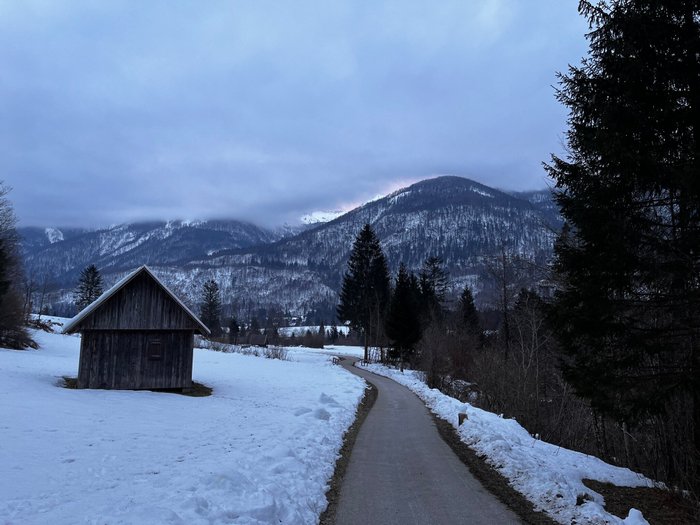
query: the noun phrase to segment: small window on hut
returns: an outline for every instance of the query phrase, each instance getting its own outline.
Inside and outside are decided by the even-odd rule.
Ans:
[[[162,345],[160,340],[153,340],[148,342],[148,360],[162,360]]]

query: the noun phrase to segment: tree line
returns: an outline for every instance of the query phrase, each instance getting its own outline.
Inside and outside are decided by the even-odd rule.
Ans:
[[[566,223],[556,248],[556,272],[561,283],[551,317],[564,358],[562,366],[565,378],[596,412],[617,421],[628,438],[623,446],[630,455],[635,446],[629,435],[639,436],[638,453],[656,455],[660,474],[671,482],[700,496],[700,58],[700,4],[696,1],[620,0],[607,2],[581,2],[579,9],[590,25],[588,58],[561,76],[557,97],[569,111],[566,158],[554,156],[546,168],[556,184],[555,195]]]
[[[387,261],[378,238],[370,225],[366,224],[358,234],[353,244],[342,283],[337,310],[338,318],[360,334],[364,347],[364,360],[370,360],[370,347],[386,349],[388,357],[397,359],[402,365],[411,359],[427,325],[442,318],[442,305],[447,292],[447,274],[439,257],[433,256],[429,257],[418,274],[409,271],[405,264],[401,263],[393,283],[389,273]]]
[[[16,227],[17,220],[12,204],[8,197],[10,188],[0,180],[0,347],[17,349],[36,348],[37,346],[27,331],[27,326],[35,324],[35,320],[32,316],[32,309],[31,298],[25,292],[26,277],[21,260],[21,255]]]
[[[549,276],[555,296],[542,296],[533,288],[514,286],[514,257],[504,248],[500,258],[494,259],[494,277],[502,289],[495,295],[499,324],[493,331],[483,331],[484,312],[475,311],[470,289],[464,288],[458,308],[443,308],[439,258],[415,274],[402,265],[392,280],[379,242],[368,224],[356,237],[343,281],[337,315],[361,335],[366,359],[377,358],[422,368],[430,384],[515,417],[535,435],[580,450],[595,453],[612,462],[633,467],[697,497],[700,493],[700,59],[700,6],[696,0],[582,0],[578,8],[590,25],[588,57],[559,76],[558,99],[569,111],[565,156],[554,156],[545,167],[555,184],[554,193],[565,222],[555,248],[555,260]],[[0,294],[8,298],[7,278],[0,274]],[[0,271],[13,267],[0,256]]]
[[[391,288],[379,244],[368,225],[358,234],[344,279],[338,315],[363,331],[367,360],[372,346],[389,346],[389,356],[423,369],[430,383],[516,417],[534,434],[642,471],[698,499],[700,489],[700,59],[700,3],[688,0],[616,0],[596,2],[583,1],[578,8],[590,25],[588,57],[559,77],[558,99],[569,110],[566,157],[554,156],[545,167],[555,183],[554,194],[565,223],[555,247],[555,259],[549,278],[555,291],[553,298],[540,297],[534,289],[511,290],[505,270],[510,256],[503,252],[499,327],[495,332],[466,334],[448,316],[430,308],[419,278],[401,266]]]

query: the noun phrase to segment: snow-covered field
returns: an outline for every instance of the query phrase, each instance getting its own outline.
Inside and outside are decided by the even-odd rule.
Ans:
[[[506,419],[445,395],[436,389],[429,389],[415,371],[407,370],[403,372],[373,363],[362,368],[380,375],[388,377],[404,385],[417,394],[436,415],[453,424],[464,442],[477,452],[486,456],[486,460],[511,482],[513,487],[534,503],[536,509],[544,511],[560,523],[613,524],[637,525],[648,524],[639,511],[632,509],[628,517],[623,520],[606,512],[603,507],[604,501],[602,496],[583,485],[582,479],[593,479],[621,486],[653,486],[653,481],[628,469],[612,466],[595,457],[569,450],[535,439],[513,419]],[[458,427],[458,416],[459,412],[465,412],[469,419]],[[576,505],[579,495],[586,498],[582,505]]]
[[[290,362],[195,349],[193,379],[214,388],[213,396],[196,398],[166,393],[124,391],[72,390],[57,386],[62,376],[77,376],[79,337],[34,332],[41,350],[31,351],[0,350],[0,524],[211,524],[314,523],[326,505],[325,495],[345,430],[350,426],[365,383],[329,361],[329,352],[290,348]]]

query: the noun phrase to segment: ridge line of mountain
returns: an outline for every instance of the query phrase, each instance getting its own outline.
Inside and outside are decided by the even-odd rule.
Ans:
[[[200,286],[204,279],[212,278],[218,281],[233,310],[237,302],[252,307],[279,308],[297,312],[325,309],[330,312],[335,301],[349,251],[357,231],[367,222],[371,223],[384,247],[392,271],[400,261],[417,270],[428,255],[438,255],[444,259],[455,290],[468,284],[478,290],[487,259],[498,252],[504,244],[511,252],[542,262],[551,257],[554,234],[561,221],[556,207],[547,191],[510,194],[465,178],[449,176],[423,180],[353,209],[330,221],[307,226],[301,231],[285,236],[243,221],[154,221],[130,224],[78,234],[79,230],[53,231],[51,240],[41,229],[19,229],[22,239],[22,251],[28,273],[39,281],[46,279],[52,283],[51,307],[69,309],[69,294],[81,270],[89,264],[96,264],[109,283],[136,266],[147,263],[170,285],[180,290],[192,306],[196,303]]]

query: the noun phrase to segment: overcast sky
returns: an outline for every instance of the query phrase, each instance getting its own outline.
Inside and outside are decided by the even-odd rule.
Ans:
[[[442,174],[465,176],[495,187],[518,190],[544,188],[547,182],[540,163],[561,150],[567,112],[554,100],[555,73],[580,60],[586,51],[586,25],[576,10],[578,0],[284,1],[123,1],[0,0],[0,179],[13,188],[10,195],[22,225],[100,226],[143,219],[231,217],[268,225],[291,222],[309,211],[343,209],[419,180]]]

